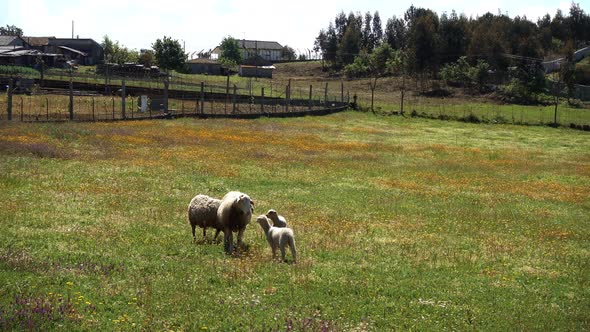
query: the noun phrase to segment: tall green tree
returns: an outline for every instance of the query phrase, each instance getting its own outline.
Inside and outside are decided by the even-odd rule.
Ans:
[[[152,49],[154,50],[155,58],[158,64],[162,69],[167,70],[183,70],[187,59],[187,55],[185,54],[181,45],[179,41],[165,36],[164,35],[163,39],[157,39],[152,45]]]
[[[374,35],[372,29],[372,22],[373,18],[370,12],[366,12],[362,28],[361,41],[361,45],[362,49],[371,54],[375,46],[374,41]]]
[[[387,20],[386,27],[384,35],[384,39],[392,48],[397,49],[404,49],[406,45],[406,34],[407,36],[406,26],[404,20],[395,16]]]
[[[422,82],[424,82],[424,74],[434,74],[438,69],[439,62],[438,58],[440,54],[439,49],[438,20],[437,16],[433,12],[425,11],[418,9],[416,13],[420,14],[411,18],[410,22],[409,39],[410,43],[408,49],[409,54],[411,61],[411,70],[422,78]]]
[[[234,66],[240,64],[242,61],[242,55],[238,41],[234,37],[228,36],[223,39],[220,45],[221,53],[219,59],[227,65]]]
[[[282,58],[288,60],[295,60],[296,58],[296,54],[295,50],[291,47],[287,45],[284,45],[281,51]]]
[[[14,25],[6,25],[6,27],[0,27],[0,35],[15,36],[22,36],[23,34],[23,30]]]
[[[373,15],[372,25],[373,39],[373,43],[375,47],[379,46],[382,43],[383,39],[383,31],[382,22],[378,11],[374,11],[376,12]]]
[[[105,35],[101,44],[103,48],[104,52],[104,57],[107,63],[112,63],[121,64],[131,62],[137,62],[139,55],[137,51],[129,49],[121,45],[120,45],[118,41],[114,41],[107,36],[109,35]]]

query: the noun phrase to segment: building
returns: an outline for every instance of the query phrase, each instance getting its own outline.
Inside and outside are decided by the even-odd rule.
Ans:
[[[216,61],[210,59],[202,58],[198,58],[187,61],[187,66],[191,74],[199,74],[218,75],[222,75],[223,73],[221,64]]]
[[[266,41],[244,40],[237,40],[242,54],[242,58],[245,59],[253,57],[258,55],[264,59],[270,61],[280,61],[287,60],[283,55],[283,46],[277,42],[273,41]],[[217,59],[221,54],[222,50],[218,45],[212,52],[212,58]]]
[[[74,54],[80,60],[79,64],[84,65],[95,65],[101,63],[104,58],[104,51],[101,45],[92,39],[80,38],[70,39],[72,38],[48,38],[48,46],[57,53],[66,55],[70,52],[70,56]]]
[[[43,37],[23,37],[23,39],[29,46],[31,48],[43,53],[54,54],[61,54],[68,61],[76,63],[80,65],[95,65],[103,62],[104,52],[102,46],[92,39],[78,38],[73,39],[69,38]]]
[[[3,49],[9,49],[28,48],[28,45],[26,41],[22,38],[18,36],[8,36],[0,35],[0,47]]]
[[[272,75],[275,68],[274,66],[258,66],[244,65],[240,65],[239,68],[239,76],[244,77],[270,78],[272,79]]]

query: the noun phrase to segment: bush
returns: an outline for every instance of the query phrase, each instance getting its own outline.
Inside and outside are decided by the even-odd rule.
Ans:
[[[17,76],[31,76],[38,77],[40,74],[40,72],[34,69],[29,67],[15,66],[10,66],[0,65],[0,75]]]
[[[344,71],[345,75],[349,78],[357,78],[364,77],[368,76],[370,72],[369,60],[366,56],[360,55],[355,58],[354,63],[345,66]]]

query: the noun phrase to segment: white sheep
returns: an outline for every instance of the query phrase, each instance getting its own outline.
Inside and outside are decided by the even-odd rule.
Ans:
[[[271,209],[267,212],[266,217],[269,218],[272,222],[274,227],[287,227],[287,223],[285,218],[277,213],[275,209]]]
[[[218,222],[217,215],[217,211],[221,203],[221,200],[207,196],[208,195],[199,194],[191,200],[188,206],[188,214],[189,222],[192,228],[193,239],[196,241],[195,228],[198,226],[203,229],[203,237],[206,238],[206,228],[212,228],[217,229],[213,240],[215,240],[223,228]]]
[[[273,260],[276,256],[276,252],[277,248],[280,248],[282,261],[285,261],[285,247],[288,245],[290,248],[291,254],[293,258],[293,262],[296,263],[296,250],[293,230],[290,228],[283,228],[275,227],[270,225],[270,220],[265,215],[261,215],[257,218],[257,222],[259,223],[265,234],[268,242],[271,247],[273,258]]]
[[[235,191],[231,191],[222,198],[221,203],[217,211],[218,224],[221,226],[224,233],[224,248],[227,254],[231,254],[233,251],[233,232],[238,232],[237,239],[238,248],[242,243],[243,236],[246,226],[250,221],[254,207],[254,203],[249,196],[243,193]]]

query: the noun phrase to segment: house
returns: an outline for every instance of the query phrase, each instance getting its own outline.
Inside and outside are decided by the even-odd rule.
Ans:
[[[24,39],[18,36],[8,36],[0,35],[0,45],[3,49],[7,49],[11,48],[13,49],[22,48],[28,48],[29,45],[28,45]]]
[[[192,59],[187,62],[187,66],[191,74],[199,74],[218,75],[223,75],[221,64],[216,61],[210,59],[202,58],[198,58],[196,59]]]
[[[22,38],[29,46],[31,48],[43,53],[54,54],[61,54],[67,61],[74,62],[81,65],[94,65],[103,62],[104,54],[103,47],[92,39],[78,38],[73,39],[69,38],[43,37],[33,37],[27,36]]]
[[[104,51],[101,45],[92,39],[82,38],[51,38],[48,38],[48,46],[53,52],[63,54],[67,57],[68,56],[73,60],[78,59],[80,65],[95,65],[104,61]]]
[[[273,41],[240,40],[237,40],[242,54],[242,58],[245,59],[253,57],[258,55],[264,59],[270,61],[278,61],[287,60],[283,56],[283,46],[277,42]],[[212,57],[216,59],[221,55],[222,50],[218,45],[212,52]]]

